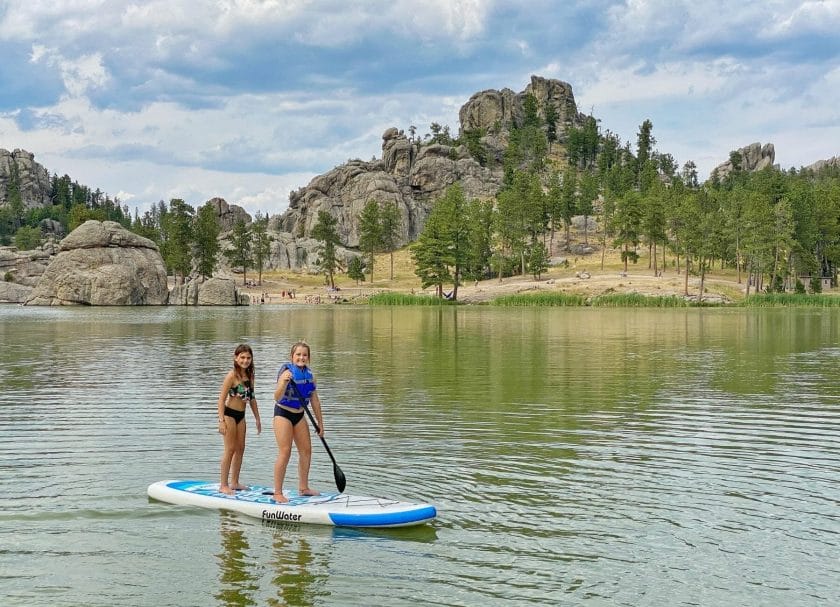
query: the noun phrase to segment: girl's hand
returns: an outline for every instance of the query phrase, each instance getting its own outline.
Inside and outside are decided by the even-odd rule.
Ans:
[[[261,432],[261,422],[260,418],[256,418],[256,425],[258,436]]]
[[[219,419],[219,425],[218,432],[223,435],[224,435],[226,430],[226,426],[225,422],[223,418]]]

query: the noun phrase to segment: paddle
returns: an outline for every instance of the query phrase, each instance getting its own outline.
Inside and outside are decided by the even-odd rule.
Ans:
[[[343,492],[346,486],[346,477],[338,465],[325,439],[320,434],[320,429],[313,415],[307,405],[302,405],[312,423],[321,441],[333,463],[334,469],[334,474],[336,486],[339,492]],[[290,379],[289,383],[299,400],[303,403],[303,399],[294,381]]]

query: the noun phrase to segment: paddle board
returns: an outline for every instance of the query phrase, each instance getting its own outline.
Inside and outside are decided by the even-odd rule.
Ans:
[[[284,491],[284,495],[289,499],[289,503],[279,503],[272,500],[273,491],[272,487],[252,486],[231,495],[220,492],[218,483],[196,480],[166,480],[152,483],[148,488],[148,495],[154,499],[174,504],[236,511],[246,515],[270,521],[356,527],[397,527],[423,524],[437,517],[434,505],[413,503],[375,497],[355,496],[339,493],[325,493],[318,496],[302,496],[294,491]]]

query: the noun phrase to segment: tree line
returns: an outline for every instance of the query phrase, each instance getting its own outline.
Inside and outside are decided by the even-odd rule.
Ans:
[[[672,155],[657,151],[651,120],[645,120],[639,128],[635,149],[611,132],[602,133],[595,118],[587,116],[581,126],[567,126],[564,139],[565,153],[561,163],[548,150],[557,141],[556,114],[529,95],[524,99],[522,123],[513,125],[503,160],[503,187],[492,200],[466,200],[462,188],[456,183],[435,204],[417,241],[410,247],[423,288],[434,287],[438,295],[457,299],[458,286],[464,281],[531,273],[537,280],[548,266],[549,254],[562,232],[561,248],[570,250],[572,218],[582,216],[583,244],[589,244],[589,218],[598,220],[602,268],[607,247],[618,248],[625,268],[639,262],[641,249],[648,248],[649,270],[656,275],[667,268],[685,274],[687,295],[689,274],[700,276],[700,294],[707,271],[713,268],[735,268],[739,281],[747,280],[747,289],[770,291],[819,291],[824,277],[835,283],[840,251],[840,173],[835,167],[816,172],[807,169],[782,171],[771,167],[755,173],[745,170],[740,152],[730,154],[731,171],[723,175],[713,174],[705,184],[699,184],[695,164],[690,160],[680,167]],[[480,137],[470,138],[471,152],[480,145]],[[474,154],[481,162],[490,156],[479,149]],[[449,283],[453,287],[447,295],[443,287]]]
[[[258,284],[262,283],[262,274],[270,255],[271,243],[274,239],[268,232],[269,217],[257,211],[254,220],[249,223],[240,218],[232,225],[225,248],[219,238],[222,230],[215,207],[208,203],[196,209],[181,199],[171,199],[168,205],[162,201],[145,212],[142,216],[136,215],[130,227],[132,231],[153,241],[158,245],[168,273],[174,276],[177,281],[183,283],[188,276],[212,277],[219,264],[219,253],[226,258],[231,268],[243,272],[243,285],[247,280],[247,270],[256,270]]]
[[[53,220],[62,226],[64,232],[69,233],[87,220],[114,221],[126,228],[155,242],[160,250],[168,272],[181,281],[192,274],[207,278],[212,276],[219,264],[219,252],[225,256],[231,267],[241,270],[246,281],[248,270],[256,270],[261,283],[263,269],[269,257],[272,238],[268,233],[268,216],[258,213],[254,222],[237,221],[230,232],[229,247],[223,250],[218,238],[222,231],[214,207],[208,204],[196,209],[180,199],[173,199],[167,204],[163,200],[141,215],[136,209],[133,219],[127,205],[122,205],[118,198],[112,198],[99,189],[93,190],[67,176],[52,175],[49,197],[52,205],[26,209],[22,198],[19,171],[16,163],[12,161],[7,187],[7,204],[0,209],[0,245],[14,244],[19,250],[31,250],[41,245],[43,241],[41,222],[45,219]]]
[[[364,206],[358,220],[359,242],[359,255],[350,255],[348,260],[339,259],[338,249],[342,244],[340,235],[337,228],[338,220],[328,212],[320,209],[311,236],[320,243],[316,250],[319,255],[314,264],[324,273],[327,285],[335,289],[335,274],[340,271],[346,271],[348,277],[359,283],[364,280],[367,272],[369,280],[373,282],[375,253],[390,253],[390,279],[393,280],[394,272],[393,254],[398,248],[404,223],[397,203],[393,201],[383,202],[371,199]]]
[[[116,221],[127,228],[131,225],[129,210],[117,197],[112,198],[98,189],[94,190],[72,179],[66,174],[60,177],[55,174],[51,177],[49,197],[51,204],[46,206],[27,209],[24,204],[22,196],[19,169],[16,162],[10,162],[10,173],[7,181],[6,204],[0,208],[0,244],[5,245],[14,244],[19,250],[30,250],[40,246],[43,240],[41,226],[42,220],[49,219],[60,224],[64,232],[68,233],[89,219]]]

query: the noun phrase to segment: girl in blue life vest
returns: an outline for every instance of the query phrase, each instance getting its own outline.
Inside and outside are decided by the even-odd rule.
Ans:
[[[290,361],[283,364],[278,371],[277,382],[274,394],[275,405],[274,410],[273,427],[278,449],[278,454],[274,468],[274,501],[284,503],[289,501],[282,491],[287,466],[291,456],[292,441],[296,445],[298,452],[298,486],[300,495],[319,495],[319,492],[309,487],[309,473],[312,451],[309,427],[305,415],[304,407],[310,404],[319,428],[319,436],[324,437],[324,427],[320,401],[316,388],[315,380],[309,368],[310,356],[310,346],[304,342],[297,342],[291,348]]]
[[[252,348],[245,344],[241,344],[234,350],[233,367],[226,375],[221,386],[218,402],[218,432],[223,435],[224,447],[221,463],[220,492],[231,495],[235,490],[243,490],[248,487],[238,482],[244,453],[246,432],[245,413],[246,408],[249,404],[256,421],[257,434],[261,433],[261,421],[254,390],[254,369]]]

